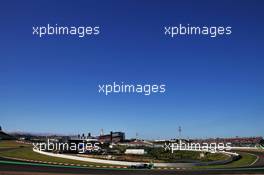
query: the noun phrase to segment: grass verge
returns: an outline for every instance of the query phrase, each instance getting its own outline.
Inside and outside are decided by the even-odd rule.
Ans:
[[[82,161],[68,159],[53,157],[37,153],[32,150],[32,146],[27,145],[13,141],[1,141],[0,144],[0,158],[1,156],[3,157],[18,158],[23,159],[34,160],[46,162],[54,162],[66,164],[73,164],[77,165],[77,164],[81,165],[94,166],[112,166],[108,164],[106,164],[95,163]],[[10,148],[12,149],[4,150],[6,149],[1,150],[1,148]]]
[[[257,158],[256,156],[248,153],[240,152],[241,158],[237,160],[227,164],[221,165],[214,165],[204,166],[194,167],[194,169],[202,169],[207,168],[205,169],[212,168],[230,168],[245,167],[251,165]]]

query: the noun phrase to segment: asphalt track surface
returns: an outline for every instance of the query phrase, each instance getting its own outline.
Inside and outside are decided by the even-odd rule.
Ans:
[[[250,167],[264,167],[264,152],[249,151],[246,152],[249,153],[250,153],[255,155],[259,157],[258,158],[257,161]]]
[[[258,160],[252,165],[248,167],[242,168],[217,169],[197,170],[143,170],[121,169],[106,169],[79,167],[67,166],[47,165],[43,164],[27,163],[11,160],[0,158],[0,175],[43,175],[54,174],[63,175],[72,174],[79,175],[77,174],[100,175],[164,175],[181,174],[185,175],[204,174],[206,175],[211,174],[264,174],[264,153],[254,152],[248,152],[259,156]]]

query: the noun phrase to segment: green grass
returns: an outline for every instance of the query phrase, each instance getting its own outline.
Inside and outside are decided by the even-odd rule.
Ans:
[[[90,165],[95,165],[93,166],[102,165],[100,166],[105,165],[107,164],[89,163],[91,162],[80,161],[68,159],[53,157],[37,153],[32,150],[32,146],[23,144],[19,144],[13,141],[1,141],[0,144],[0,148],[12,148],[13,149],[6,150],[2,150],[0,149],[0,156],[4,157],[17,158],[33,160],[51,162],[64,163],[71,164]],[[106,165],[110,166],[110,164],[108,164]]]
[[[21,147],[30,146],[30,145],[19,143],[15,141],[11,140],[3,140],[5,141],[1,140],[0,141],[0,148],[16,148]]]
[[[102,164],[86,162],[82,161],[73,160],[69,159],[59,158],[49,156],[40,154],[33,151],[31,145],[27,145],[13,141],[0,141],[0,156],[7,157],[18,158],[34,160],[50,162],[65,163],[69,164],[73,164],[88,165],[86,166],[93,165],[95,166],[100,165],[105,165],[107,164]],[[240,152],[242,153],[239,153],[242,157],[238,160],[232,162],[228,164],[222,165],[213,165],[205,166],[193,167],[194,169],[198,169],[219,168],[226,168],[239,167],[248,166],[256,160],[256,156],[246,153]],[[5,149],[1,150],[1,148],[11,148],[13,149],[9,149],[5,150]],[[220,156],[216,159],[220,159],[224,158]]]
[[[196,151],[178,150],[173,152],[166,150],[163,149],[165,148],[150,148],[146,150],[148,154],[143,156],[160,162],[171,162],[169,163],[178,162],[207,162],[219,160],[225,160],[229,158],[230,157],[222,153],[212,153],[206,152],[208,153],[202,153],[205,155],[201,156],[201,152]]]
[[[194,167],[196,170],[196,168],[200,169],[207,168],[205,169],[210,168],[226,168],[243,167],[248,166],[252,164],[256,159],[257,158],[256,156],[251,154],[245,153],[240,152],[241,157],[240,159],[224,165],[214,165],[204,166]]]

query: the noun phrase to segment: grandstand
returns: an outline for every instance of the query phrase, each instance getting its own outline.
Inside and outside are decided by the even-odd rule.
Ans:
[[[231,143],[232,145],[232,147],[253,147],[261,145],[263,145],[264,141],[262,137],[236,137],[234,138],[218,138],[200,139],[194,139],[190,140],[190,142],[201,143]]]

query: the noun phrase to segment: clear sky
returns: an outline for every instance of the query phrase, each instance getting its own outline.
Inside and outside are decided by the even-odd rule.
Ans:
[[[169,138],[176,137],[178,126],[182,126],[182,136],[187,137],[222,137],[245,136],[264,136],[264,46],[263,42],[264,14],[264,1],[250,0],[233,1],[229,0],[203,1],[179,1],[167,0],[153,1],[147,0],[101,1],[21,1],[5,0],[0,3],[0,123],[4,130],[13,131],[44,132],[66,134],[74,134],[90,132],[95,135],[99,134],[101,127],[105,132],[114,131],[125,131],[128,137],[135,137],[137,132],[141,138]],[[100,36],[91,38],[63,37],[50,37],[38,38],[32,35],[32,26],[49,24],[66,25],[99,25],[101,29]],[[171,39],[165,36],[163,30],[164,25],[177,25],[180,23],[185,24],[214,26],[223,25],[232,25],[232,35],[215,38],[193,36]],[[166,83],[166,93],[148,96],[131,94],[118,94],[107,96],[98,93],[97,84],[110,83],[114,81],[132,83]]]

